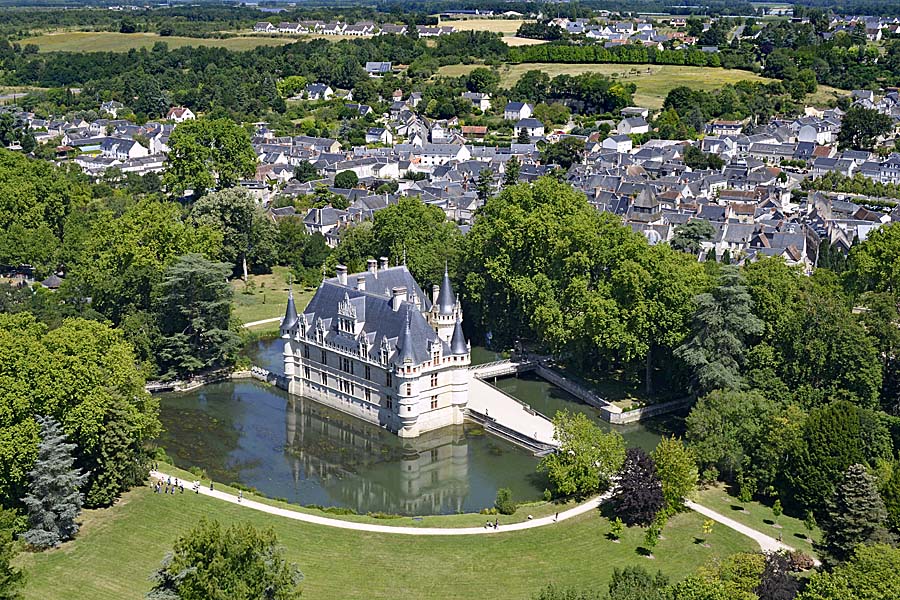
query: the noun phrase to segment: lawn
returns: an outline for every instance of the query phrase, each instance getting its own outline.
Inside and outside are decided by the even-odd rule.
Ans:
[[[634,82],[638,88],[634,96],[635,104],[653,109],[661,108],[664,100],[670,90],[679,86],[685,85],[695,89],[710,91],[728,83],[735,83],[742,80],[757,81],[772,81],[747,71],[705,67],[662,65],[586,64],[538,63],[523,63],[521,64],[505,65],[500,69],[501,85],[508,87],[514,85],[523,74],[530,70],[540,70],[552,77],[563,74],[598,73],[626,81]],[[478,65],[450,65],[441,68],[438,74],[452,76],[465,75]]]
[[[701,504],[733,519],[776,538],[781,533],[783,542],[810,555],[816,555],[812,547],[811,540],[819,540],[821,536],[820,530],[816,527],[811,533],[807,531],[803,520],[782,514],[777,520],[777,524],[782,528],[775,527],[776,522],[771,507],[755,501],[746,503],[742,503],[735,497],[729,494],[724,485],[719,484],[715,486],[709,486],[697,492],[694,500]]]
[[[696,537],[702,530],[703,518],[693,513],[678,515],[667,525],[652,561],[639,555],[636,550],[643,539],[643,529],[628,530],[619,544],[604,539],[610,524],[596,513],[554,525],[531,530],[482,536],[418,537],[348,531],[287,520],[193,494],[155,495],[146,486],[128,493],[114,508],[84,512],[84,525],[77,540],[47,553],[22,555],[15,561],[27,571],[26,599],[43,600],[90,598],[94,600],[139,600],[150,587],[148,578],[175,541],[202,517],[214,517],[225,523],[245,521],[258,527],[274,529],[290,560],[297,562],[305,575],[303,596],[317,599],[368,598],[529,598],[548,582],[605,588],[613,568],[638,563],[677,580],[713,558],[756,549],[752,541],[722,527],[715,527],[706,547]]]
[[[269,318],[280,317],[284,315],[289,290],[288,281],[289,267],[274,267],[272,274],[256,275],[250,275],[248,284],[244,284],[243,279],[234,279],[231,283],[234,293],[233,308],[233,315],[243,323],[264,320]],[[314,294],[314,290],[304,290],[301,285],[295,284],[294,289],[295,302],[299,310],[305,307]]]
[[[126,34],[114,32],[93,32],[71,31],[69,32],[50,33],[20,40],[20,45],[36,44],[41,52],[98,52],[102,51],[125,52],[133,49],[150,48],[157,42],[165,42],[172,49],[187,46],[210,46],[221,47],[233,50],[249,50],[261,45],[277,46],[297,41],[289,38],[256,37],[246,36],[221,39],[210,39],[174,36],[160,36],[154,33],[142,33]]]

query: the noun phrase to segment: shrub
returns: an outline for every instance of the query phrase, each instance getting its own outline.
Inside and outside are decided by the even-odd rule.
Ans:
[[[497,492],[495,503],[496,508],[501,514],[508,515],[513,515],[516,511],[516,505],[512,500],[510,488],[500,488]]]

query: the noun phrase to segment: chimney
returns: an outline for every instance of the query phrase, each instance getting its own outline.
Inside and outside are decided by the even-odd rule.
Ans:
[[[383,270],[387,269],[389,264],[388,262],[388,258],[383,256],[379,258],[380,264],[380,269]]]
[[[433,304],[437,304],[439,295],[440,286],[436,284],[432,286],[432,300]]]
[[[367,262],[367,271],[372,274],[377,276],[377,261],[374,259],[368,259]]]
[[[347,267],[344,265],[336,265],[336,272],[337,278],[340,284],[346,286],[347,284]]]
[[[393,287],[392,290],[392,309],[394,312],[398,312],[403,302],[407,300],[407,287]]]
[[[356,285],[356,289],[359,291],[365,291],[366,287],[365,283],[365,279],[366,279],[364,275],[359,275],[357,276]]]

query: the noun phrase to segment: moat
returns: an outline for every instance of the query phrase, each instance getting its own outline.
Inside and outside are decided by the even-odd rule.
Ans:
[[[283,498],[293,503],[349,507],[357,511],[420,515],[478,511],[493,504],[497,488],[509,487],[517,501],[540,498],[547,483],[542,474],[536,473],[537,459],[527,452],[470,424],[444,428],[414,439],[401,439],[389,432],[306,399],[293,397],[272,387],[248,380],[210,385],[188,393],[161,395],[161,419],[166,430],[161,444],[179,467],[200,466],[216,481],[243,483],[271,497]],[[562,409],[583,412],[602,425],[598,412],[547,382],[534,377],[502,378],[495,385],[548,416]],[[660,421],[617,428],[629,444],[651,450],[671,423]],[[256,365],[280,371],[280,342],[272,340],[258,342],[250,351]],[[495,358],[491,352],[473,348],[473,362],[487,362]]]

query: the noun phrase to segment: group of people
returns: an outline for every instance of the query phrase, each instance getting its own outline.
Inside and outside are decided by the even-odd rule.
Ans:
[[[184,492],[184,481],[180,482],[176,477],[173,482],[172,477],[168,477],[165,481],[160,479],[155,482],[154,489],[155,493],[173,494],[173,496],[178,488],[183,495]]]
[[[488,520],[485,525],[485,528],[489,529],[492,528],[496,530],[499,526],[499,519],[495,518],[495,521],[492,523]]]

